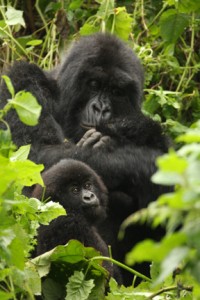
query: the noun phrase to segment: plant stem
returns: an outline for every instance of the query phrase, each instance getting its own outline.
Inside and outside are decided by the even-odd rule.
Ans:
[[[39,0],[36,0],[35,7],[43,23],[47,34],[48,34],[48,28],[47,23],[43,15],[39,6]]]
[[[160,290],[154,293],[146,299],[152,299],[157,296],[163,293],[175,290],[185,290],[191,292],[192,292],[193,289],[194,288],[189,286],[187,287],[182,286],[180,288],[179,285],[175,285],[177,286],[172,286],[160,289]]]
[[[90,261],[98,260],[111,261],[109,262],[113,263],[118,266],[126,270],[136,276],[141,278],[142,279],[146,281],[151,282],[151,279],[148,277],[127,266],[122,263],[121,263],[116,260],[115,259],[103,256],[98,256],[91,258]]]
[[[146,24],[144,14],[145,16],[144,11],[144,0],[141,0],[141,17],[143,26],[145,31],[148,31],[148,28]]]
[[[191,27],[192,31],[191,36],[191,42],[189,54],[188,56],[184,70],[178,85],[176,91],[177,93],[180,90],[186,76],[188,66],[189,66],[192,56],[192,54],[194,50],[194,46],[195,32],[195,28],[194,24],[195,20],[195,13],[193,13],[192,16],[192,23]]]

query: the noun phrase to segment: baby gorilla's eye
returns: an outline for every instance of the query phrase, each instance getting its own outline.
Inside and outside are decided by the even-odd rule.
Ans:
[[[78,185],[72,185],[70,189],[73,194],[78,194],[80,191],[80,189]]]
[[[90,182],[86,182],[84,185],[84,188],[88,190],[91,190],[92,188],[92,184]]]

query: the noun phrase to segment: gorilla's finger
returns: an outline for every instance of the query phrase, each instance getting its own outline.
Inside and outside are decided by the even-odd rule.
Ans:
[[[111,140],[112,139],[108,136],[103,136],[98,142],[93,145],[94,150],[96,148],[104,147],[109,144],[110,144]]]
[[[93,146],[95,144],[102,138],[102,134],[99,132],[94,132],[90,137],[83,141],[82,146],[83,147]]]
[[[82,147],[84,142],[94,133],[97,131],[95,130],[97,129],[93,128],[89,130],[83,135],[83,136],[77,144],[78,147]]]
[[[95,130],[97,129],[94,128],[90,129],[87,131],[86,132],[83,136],[83,138],[87,139],[88,138],[94,133],[97,131]]]

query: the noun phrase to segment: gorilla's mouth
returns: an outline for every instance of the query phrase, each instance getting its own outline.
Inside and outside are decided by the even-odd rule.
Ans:
[[[103,121],[105,122],[101,121],[103,122],[98,122],[94,124],[95,123],[89,123],[83,122],[80,124],[81,128],[88,130],[93,129],[97,129],[95,128],[102,125],[103,126],[108,126],[108,127],[113,124],[113,121],[110,120],[110,122],[107,122]]]
[[[89,130],[94,128],[97,126],[95,124],[83,123],[81,123],[80,126],[84,129]]]

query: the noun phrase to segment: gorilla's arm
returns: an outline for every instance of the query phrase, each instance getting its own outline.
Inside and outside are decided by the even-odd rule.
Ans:
[[[159,149],[148,148],[147,146],[137,146],[132,144],[128,144],[120,147],[117,147],[111,151],[106,151],[106,149],[102,148],[80,147],[70,143],[66,143],[66,147],[61,149],[59,145],[54,147],[48,146],[40,154],[38,162],[40,163],[44,163],[46,168],[48,168],[53,164],[63,158],[73,158],[84,162],[91,166],[103,179],[110,190],[118,188],[122,182],[131,182],[135,185],[143,185],[144,182],[148,181],[151,176],[156,170],[155,161],[158,156],[164,153]],[[48,157],[51,157],[51,161],[49,161]]]
[[[100,251],[104,255],[108,255],[108,251],[105,243],[98,238],[98,244],[97,241],[97,236],[95,229],[91,226],[89,226],[83,215],[79,214],[75,210],[75,212],[72,211],[66,215],[68,216],[61,216],[52,221],[51,221],[49,225],[43,225],[40,227],[38,236],[37,255],[40,255],[54,248],[59,245],[65,245],[69,240],[73,239],[77,239],[86,246],[90,246],[95,248]]]
[[[107,126],[99,126],[98,131],[94,129],[91,129],[87,131],[76,145],[69,142],[66,144],[65,148],[61,149],[54,147],[54,149],[47,147],[41,155],[40,159],[47,167],[64,157],[77,159],[85,162],[91,166],[103,179],[110,190],[114,190],[125,183],[127,186],[134,185],[142,187],[149,182],[152,175],[156,170],[155,162],[156,158],[166,152],[169,146],[169,142],[166,137],[162,132],[160,125],[156,122],[140,113],[138,113],[133,119],[119,120],[116,122]],[[48,161],[49,154],[51,151],[51,161]]]

